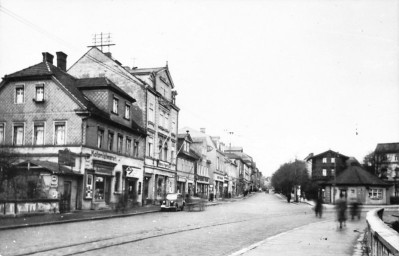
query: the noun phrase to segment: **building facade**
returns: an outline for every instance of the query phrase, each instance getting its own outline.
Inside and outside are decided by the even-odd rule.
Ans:
[[[141,204],[141,188],[143,181],[142,168],[143,168],[144,146],[143,139],[146,135],[145,130],[138,126],[132,118],[132,111],[135,100],[106,78],[78,79],[66,73],[66,54],[57,51],[57,66],[53,65],[53,54],[43,53],[43,62],[4,77],[0,88],[1,112],[0,129],[1,143],[5,148],[9,148],[21,156],[18,169],[37,170],[36,177],[42,189],[41,194],[28,199],[62,199],[65,210],[110,208],[122,201],[131,205]]]
[[[72,66],[67,72],[81,78],[101,76],[106,77],[111,80],[130,96],[136,99],[136,103],[133,107],[132,112],[132,116],[138,125],[146,130],[148,135],[145,139],[145,147],[143,147],[144,161],[144,166],[142,171],[144,176],[143,193],[143,204],[159,203],[164,198],[167,193],[176,191],[176,151],[178,120],[179,108],[175,105],[177,93],[174,90],[174,85],[168,67],[142,69],[132,68],[124,66],[109,53],[104,53],[95,47],[93,47]]]

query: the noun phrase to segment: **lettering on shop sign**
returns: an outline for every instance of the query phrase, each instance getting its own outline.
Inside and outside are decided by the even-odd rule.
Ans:
[[[126,170],[126,173],[128,177],[137,177],[139,174],[139,170],[140,172],[141,168],[128,166],[125,170]]]
[[[225,179],[223,178],[225,177],[216,175],[216,179],[219,180],[223,181]]]
[[[91,153],[93,157],[100,158],[108,160],[115,161],[117,160],[115,156],[108,155],[107,153],[100,152],[92,150],[92,152]]]

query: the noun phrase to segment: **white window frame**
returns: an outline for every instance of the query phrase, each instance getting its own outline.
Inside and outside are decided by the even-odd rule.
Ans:
[[[325,156],[322,160],[322,163],[327,163],[327,158]]]
[[[45,98],[44,100],[44,83],[40,83],[42,84],[37,84],[35,88],[35,101],[38,102],[44,102]],[[39,93],[38,95],[38,90],[42,89],[40,90],[42,90],[41,98],[38,97]]]
[[[45,122],[43,121],[38,121],[34,122],[33,126],[32,143],[32,144],[36,146],[37,145],[42,146],[40,145],[45,145],[45,129],[46,131]],[[36,141],[36,133],[35,135],[36,130],[35,128],[39,126],[42,126],[43,127],[43,131],[42,144],[37,144]]]
[[[322,176],[325,176],[323,177],[327,176],[327,169],[322,169]]]
[[[130,115],[131,109],[130,105],[126,104],[125,105],[125,109],[124,118],[130,120]]]
[[[1,145],[5,144],[5,137],[6,127],[6,123],[4,122],[0,122],[0,127],[4,128],[3,129],[2,135],[0,132],[0,145]]]
[[[118,114],[119,103],[119,99],[118,98],[114,96],[113,98],[112,105],[112,113],[117,114]]]
[[[123,149],[123,135],[118,133],[117,136],[117,153],[121,154]]]
[[[154,113],[155,115],[154,108],[154,103],[150,102],[149,105],[148,117],[148,121],[155,123],[154,122]]]
[[[331,159],[331,163],[335,163],[335,157],[332,157]]]
[[[53,144],[56,145],[66,145],[67,143],[67,122],[65,121],[54,121],[53,124]],[[64,125],[64,142],[62,144],[58,144],[57,142],[57,138],[56,129],[57,124],[61,124],[62,122]]]
[[[25,85],[23,84],[18,84],[15,86],[14,95],[14,103],[17,104],[24,104],[25,102],[26,91],[25,90]],[[23,94],[22,95],[22,102],[19,102],[18,99],[18,90],[21,89],[22,89]]]
[[[147,139],[146,156],[153,157],[154,144],[154,140],[153,137],[149,136]]]
[[[110,151],[113,151],[114,147],[115,140],[114,142],[115,133],[112,131],[108,130],[107,136],[107,140],[106,149]],[[110,143],[110,134],[112,134],[111,139],[112,137],[112,143]]]
[[[382,200],[383,198],[383,189],[381,188],[370,188],[369,191],[369,195],[370,199],[378,200]]]
[[[23,122],[15,122],[14,124],[13,122],[12,137],[12,144],[16,146],[20,146],[25,145],[25,134],[26,130],[25,127],[25,123]],[[23,136],[22,138],[22,142],[21,144],[17,144],[15,138],[16,140],[15,135],[15,127],[22,127],[23,131],[22,136]]]
[[[101,127],[98,127],[97,130],[97,148],[101,148],[100,149],[104,147],[105,137],[105,129]],[[100,135],[100,131],[102,136],[103,137],[98,136]],[[100,140],[101,137],[101,142]]]
[[[128,156],[132,156],[132,139],[130,137],[126,137],[126,141],[125,143],[126,147],[125,151],[126,149],[126,153]]]

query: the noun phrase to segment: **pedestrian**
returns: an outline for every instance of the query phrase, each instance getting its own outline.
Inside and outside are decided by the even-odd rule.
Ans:
[[[340,194],[340,198],[336,201],[336,205],[337,217],[340,227],[341,230],[344,227],[342,226],[346,226],[346,216],[347,204],[346,199],[345,199],[343,194]]]
[[[323,205],[323,201],[321,197],[319,197],[316,199],[315,206],[315,211],[316,217],[322,218],[320,217],[322,217]]]
[[[287,196],[287,202],[290,203],[291,199],[291,193],[288,193]]]
[[[357,216],[358,219],[360,219],[360,214],[361,208],[360,210],[361,205],[360,204],[358,201],[354,201],[351,205],[351,218],[353,221],[356,216]]]

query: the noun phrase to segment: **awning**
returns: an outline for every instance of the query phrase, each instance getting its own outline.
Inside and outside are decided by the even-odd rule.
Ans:
[[[38,160],[28,160],[15,165],[18,169],[24,169],[34,171],[47,171],[53,174],[60,175],[77,175],[79,176],[84,175],[76,171],[70,169],[65,166],[59,164],[55,162],[44,161]]]

